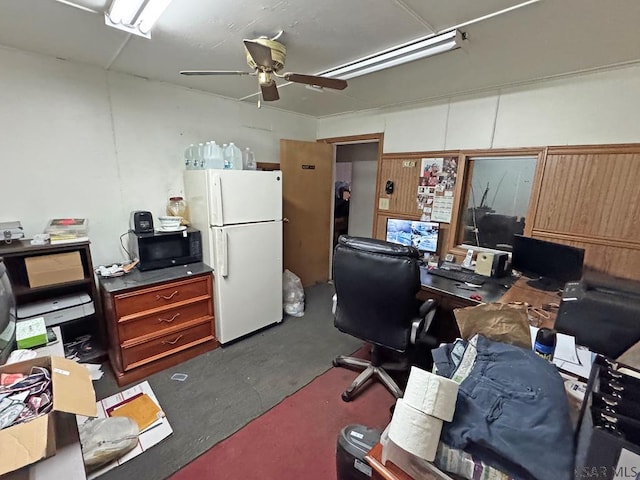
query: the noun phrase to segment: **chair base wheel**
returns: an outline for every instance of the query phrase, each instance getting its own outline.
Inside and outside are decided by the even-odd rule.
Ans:
[[[351,397],[347,392],[343,392],[341,396],[342,400],[345,402],[350,402],[352,398]]]
[[[338,367],[339,365],[337,361],[338,360],[333,359],[332,362],[333,367]]]

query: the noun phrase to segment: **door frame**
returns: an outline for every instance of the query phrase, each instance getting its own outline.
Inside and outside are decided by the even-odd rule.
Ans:
[[[340,145],[374,143],[378,143],[378,148],[376,168],[376,187],[379,182],[378,175],[383,153],[384,135],[383,131],[378,133],[365,134],[357,135],[325,138],[317,139],[317,142],[326,143],[332,145],[333,149],[333,157],[332,172],[333,170],[332,191],[335,184],[336,166],[336,155],[337,151],[336,147]],[[333,247],[331,240],[328,246],[329,252],[329,278],[332,279],[332,267]],[[330,239],[333,239],[334,231],[334,224],[330,221],[330,226],[331,232]],[[374,237],[376,225],[374,220],[372,228],[371,236]],[[332,212],[334,207],[332,203],[331,207]],[[375,211],[371,214],[375,217]],[[335,198],[332,199],[335,203]]]

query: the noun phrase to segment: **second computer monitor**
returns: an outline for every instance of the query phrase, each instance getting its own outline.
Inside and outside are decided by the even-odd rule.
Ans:
[[[387,218],[386,235],[386,241],[403,245],[412,246],[423,252],[434,253],[437,251],[439,228],[439,224],[434,222],[416,221],[411,220]]]
[[[530,277],[539,277],[530,284],[540,289],[553,290],[563,287],[566,282],[580,279],[582,274],[584,255],[584,249],[527,237],[520,235],[515,235],[513,244],[512,257],[512,268]]]

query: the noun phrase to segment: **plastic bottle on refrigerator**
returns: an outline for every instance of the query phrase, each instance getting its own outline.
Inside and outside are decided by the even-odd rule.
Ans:
[[[204,165],[204,160],[205,144],[200,142],[197,146],[195,162],[195,169],[201,169],[205,168]]]
[[[257,166],[254,153],[253,153],[249,147],[246,147],[244,151],[243,152],[243,169],[246,170],[256,170]]]
[[[238,170],[242,170],[242,151],[231,141],[223,150],[223,154],[225,162],[225,168],[229,169]]]
[[[223,164],[223,168],[225,169],[229,169],[228,148],[228,144],[224,143],[222,146]]]
[[[223,169],[225,165],[223,157],[222,149],[215,141],[207,142],[205,149],[206,153],[206,159],[205,168],[210,169]]]
[[[184,156],[184,162],[186,170],[191,170],[195,168],[195,158],[197,147],[193,144],[185,149]]]

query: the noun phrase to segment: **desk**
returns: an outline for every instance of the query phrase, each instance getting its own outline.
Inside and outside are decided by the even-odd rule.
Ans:
[[[481,303],[489,303],[498,302],[508,290],[516,278],[506,277],[497,279],[487,278],[485,282],[480,288],[469,290],[459,287],[465,287],[463,282],[452,280],[427,273],[426,267],[420,267],[421,290],[418,295],[419,300],[435,299],[437,303],[437,319],[430,329],[430,333],[436,337],[439,341],[447,343],[452,342],[460,336],[453,310],[457,308],[462,308],[477,305]],[[481,295],[482,301],[473,300],[469,297],[473,294]]]
[[[459,335],[453,312],[454,309],[478,305],[482,303],[491,303],[498,302],[502,303],[525,302],[534,307],[539,307],[545,304],[552,303],[559,304],[561,298],[556,292],[542,291],[527,285],[528,278],[511,276],[499,278],[487,278],[480,288],[469,290],[463,288],[465,283],[429,274],[424,266],[420,268],[421,290],[417,297],[422,301],[432,298],[436,300],[439,308],[438,313],[438,325],[434,325],[432,333],[442,342],[453,342]],[[554,327],[555,313],[543,322],[541,326]],[[470,295],[475,293],[482,297],[481,301],[471,299]]]
[[[420,267],[420,277],[422,290],[440,296],[456,308],[476,305],[480,303],[491,303],[499,301],[510,288],[516,280],[516,277],[491,278],[487,277],[484,283],[481,287],[470,290],[462,282],[441,277],[429,274],[426,268]],[[482,297],[482,301],[477,301],[470,298],[471,294],[477,294]]]

